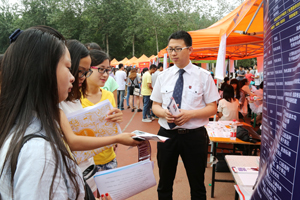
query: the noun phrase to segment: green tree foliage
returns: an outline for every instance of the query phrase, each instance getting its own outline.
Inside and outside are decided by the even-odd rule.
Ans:
[[[16,5],[12,6],[8,5],[7,2],[2,1],[2,6],[0,3],[0,53],[4,53],[7,48],[9,45],[9,36],[15,29],[15,23],[18,19],[18,16],[16,12],[13,11],[18,7]]]
[[[237,67],[242,66],[246,68],[251,67],[252,67],[257,63],[257,59],[255,58],[250,58],[252,59],[237,60],[237,64],[236,68],[239,68]]]
[[[59,31],[68,39],[77,39],[83,43],[92,42],[98,43],[111,57],[120,60],[126,57],[131,58],[133,55],[139,57],[143,54],[149,56],[156,55],[159,50],[167,46],[167,39],[172,32],[179,30],[191,31],[206,28],[221,18],[218,12],[214,15],[203,7],[210,0],[202,0],[198,1],[192,0],[79,0],[22,0],[20,5],[9,5],[5,0],[1,0],[0,7],[0,53],[3,53],[7,48],[9,44],[8,36],[17,28],[24,29],[37,25],[45,25],[53,27]],[[222,6],[226,6],[226,3],[221,3],[228,0],[218,0]],[[232,9],[228,5],[228,9]]]

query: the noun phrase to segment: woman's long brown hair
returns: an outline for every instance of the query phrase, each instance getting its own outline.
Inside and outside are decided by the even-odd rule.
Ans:
[[[137,72],[135,68],[132,68],[130,72],[129,79],[134,80],[136,78],[137,74]]]

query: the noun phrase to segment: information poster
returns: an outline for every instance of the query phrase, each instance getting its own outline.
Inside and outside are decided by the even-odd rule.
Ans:
[[[251,198],[253,200],[272,200],[300,200],[300,164],[299,135],[300,113],[300,21],[300,0],[264,0],[264,28],[265,32],[264,45],[264,93],[263,116],[262,143],[260,161],[260,171],[256,188]]]

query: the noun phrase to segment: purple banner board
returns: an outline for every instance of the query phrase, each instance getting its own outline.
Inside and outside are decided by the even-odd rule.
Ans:
[[[257,184],[251,200],[300,200],[300,158],[299,147],[300,103],[300,11],[300,0],[265,0],[264,3],[264,66],[264,95],[261,152],[260,159],[260,171]]]

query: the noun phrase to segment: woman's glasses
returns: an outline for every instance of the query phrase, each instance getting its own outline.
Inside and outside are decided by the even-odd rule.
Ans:
[[[78,77],[81,78],[85,76],[87,79],[93,72],[90,68],[88,71],[80,70],[78,72]]]
[[[102,74],[104,74],[106,71],[108,75],[109,74],[113,71],[112,70],[111,68],[98,68],[94,66],[91,66],[92,69],[98,69],[98,72]]]

